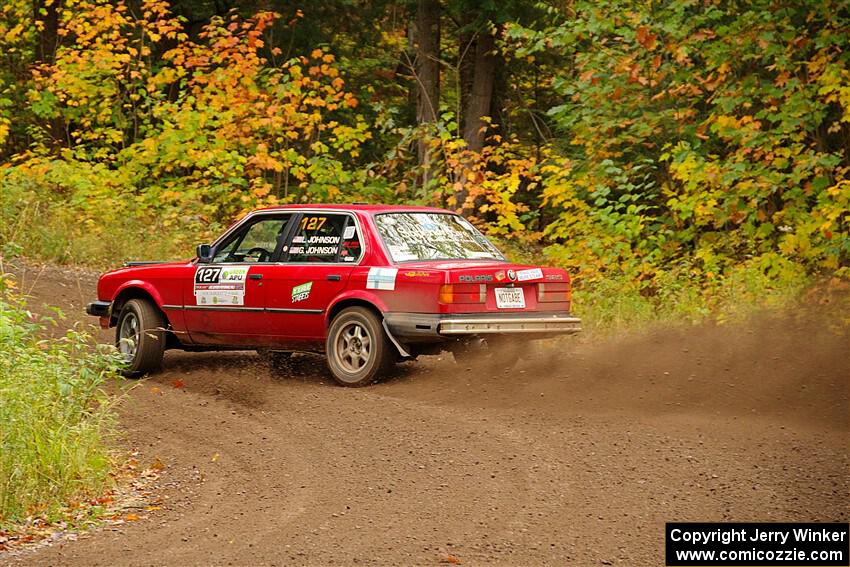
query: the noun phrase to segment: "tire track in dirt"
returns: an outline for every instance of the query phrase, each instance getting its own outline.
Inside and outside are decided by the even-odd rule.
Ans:
[[[142,521],[93,532],[22,557],[21,562],[38,565],[281,564],[325,565],[398,564],[434,565],[451,554],[467,565],[663,564],[663,522],[729,520],[847,521],[850,361],[847,330],[824,330],[821,319],[760,318],[744,326],[669,329],[597,345],[560,341],[509,371],[493,369],[485,360],[458,365],[441,356],[402,365],[396,376],[371,388],[352,390],[333,387],[319,357],[297,355],[285,376],[275,374],[254,355],[168,353],[165,371],[142,381],[126,395],[121,418],[130,446],[138,448],[144,460],[162,459],[163,508]],[[36,298],[56,299],[61,291],[79,287],[63,271],[48,272],[33,290]]]
[[[194,396],[195,377],[186,376],[182,390],[143,396],[152,398],[146,413],[179,414],[179,422],[205,420],[198,431],[167,431],[161,437],[175,435],[176,445],[160,444],[157,451],[181,451],[180,461],[193,461],[205,478],[214,473],[219,481],[196,486],[186,509],[165,526],[134,525],[112,540],[95,536],[85,548],[74,542],[37,556],[35,562],[95,564],[117,543],[129,557],[139,557],[139,563],[325,564],[350,560],[370,562],[432,563],[449,553],[470,549],[469,558],[485,561],[497,557],[523,563],[535,555],[504,519],[518,515],[529,497],[530,464],[537,456],[489,417],[466,419],[439,407],[407,404],[368,392],[344,390],[310,382],[280,382],[258,371],[254,385],[242,380],[243,388],[263,387],[269,395],[261,402],[243,406],[244,395],[230,396],[203,406],[209,413],[188,407],[178,399]],[[240,456],[226,452],[230,442],[242,443],[258,429],[290,433],[305,464],[300,470],[283,469],[293,480],[282,491],[306,489],[298,502],[284,502],[266,484],[275,469],[290,463],[283,436],[271,437],[268,454],[251,456],[266,463],[262,467],[228,466]],[[236,427],[222,432],[213,448],[198,444],[213,415],[220,416],[225,405],[224,413],[235,413]],[[224,538],[239,545],[212,545],[209,550],[194,546],[200,528],[218,538],[217,530],[228,531]],[[164,390],[172,376],[168,371],[146,382]],[[273,510],[252,505],[251,498],[273,500]],[[211,451],[223,451],[216,465],[204,463]],[[167,472],[179,465],[173,454],[164,460]],[[255,482],[255,490],[242,495],[233,489]],[[239,526],[231,525],[231,511],[252,509],[232,516]],[[186,445],[200,448],[195,452],[181,452]],[[215,499],[215,512],[206,508]],[[250,365],[254,357],[242,357]]]
[[[165,466],[162,475],[162,512],[151,513],[149,519],[124,525],[109,532],[95,532],[81,545],[57,546],[56,555],[43,557],[46,564],[64,564],[75,561],[88,565],[137,564],[181,564],[218,562],[222,556],[214,542],[226,549],[237,543],[243,561],[252,562],[252,550],[272,536],[275,522],[261,523],[258,518],[266,516],[283,520],[294,517],[306,510],[313,496],[300,480],[311,475],[309,446],[302,445],[297,438],[286,438],[254,416],[238,410],[227,400],[216,400],[172,387],[164,374],[161,380],[145,381],[129,393],[122,409],[122,423],[126,429],[130,446],[137,448],[147,460],[160,459]],[[287,454],[286,460],[266,458],[276,454]],[[28,562],[39,562],[43,559],[28,558]]]

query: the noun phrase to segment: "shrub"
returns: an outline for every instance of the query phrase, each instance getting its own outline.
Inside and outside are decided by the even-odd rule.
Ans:
[[[93,348],[91,336],[79,329],[71,330],[58,339],[43,339],[44,322],[27,310],[25,303],[13,294],[11,281],[0,276],[0,414],[0,525],[21,520],[30,515],[52,516],[70,502],[97,494],[109,486],[111,463],[107,442],[114,429],[114,411],[110,400],[100,386],[118,368],[119,360],[113,348]]]

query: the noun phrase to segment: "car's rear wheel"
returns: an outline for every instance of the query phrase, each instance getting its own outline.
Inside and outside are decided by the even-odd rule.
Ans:
[[[136,378],[160,368],[165,348],[165,319],[160,311],[148,301],[137,299],[133,299],[126,302],[120,312],[116,332],[116,346],[127,364],[122,373],[125,377]]]
[[[350,307],[340,312],[333,320],[330,326],[326,343],[326,351],[329,367],[334,378],[341,385],[349,387],[357,387],[369,385],[390,369],[395,359],[393,347],[386,336],[378,316],[369,309],[361,307]]]

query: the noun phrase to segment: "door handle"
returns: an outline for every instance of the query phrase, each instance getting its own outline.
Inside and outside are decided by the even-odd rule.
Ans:
[[[254,280],[262,280],[263,278],[263,274],[256,273],[254,274],[249,274],[249,279]]]
[[[325,277],[329,281],[341,281],[341,276],[337,274],[330,274]]]

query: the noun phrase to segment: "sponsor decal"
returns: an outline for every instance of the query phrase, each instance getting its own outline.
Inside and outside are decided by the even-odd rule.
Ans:
[[[313,282],[309,282],[293,287],[292,290],[291,297],[292,303],[300,302],[309,298]]]
[[[512,281],[516,280],[517,278],[516,272],[512,269],[509,269],[507,272],[508,279],[510,279]]]
[[[307,247],[303,246],[293,246],[290,250],[290,254],[296,255],[299,254],[304,254],[312,256],[329,256],[336,255],[338,249],[337,246],[311,246]]]
[[[495,279],[500,282],[505,280],[506,279],[506,275],[504,271],[500,271],[495,274]]]
[[[216,266],[205,266],[197,268],[195,275],[193,291],[197,305],[244,305],[247,275],[251,266],[236,266],[232,267]]]
[[[411,278],[423,277],[427,277],[431,275],[429,272],[423,271],[408,271],[403,273],[404,276]]]
[[[344,240],[348,240],[353,238],[355,236],[356,228],[355,226],[347,226],[344,231],[343,238]]]
[[[306,254],[312,256],[324,256],[335,255],[337,252],[337,246],[311,246],[307,249]]]
[[[538,268],[531,269],[521,270],[516,273],[516,277],[518,281],[526,281],[534,279],[542,279],[543,275],[542,270]]]
[[[459,276],[459,281],[462,282],[468,283],[493,282],[493,276],[488,274],[489,275],[477,275],[473,276],[469,275],[463,275]]]
[[[394,268],[387,268],[371,267],[367,276],[366,289],[395,290],[395,282],[398,269]]]
[[[547,274],[546,276],[546,280],[553,281],[563,281],[565,277],[561,274]]]
[[[415,254],[411,253],[410,249],[405,245],[389,245],[390,252],[394,261],[400,261],[415,260],[419,258]]]
[[[309,244],[318,244],[335,245],[339,243],[340,239],[338,236],[310,236],[307,242]]]

